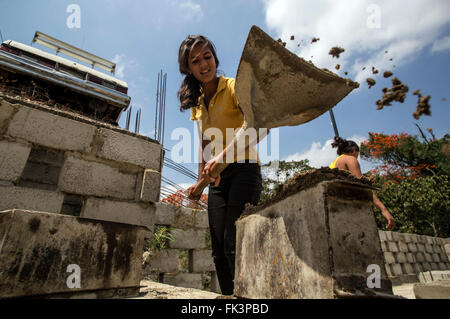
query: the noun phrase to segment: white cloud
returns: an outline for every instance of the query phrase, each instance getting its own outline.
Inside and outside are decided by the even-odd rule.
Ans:
[[[450,36],[447,36],[443,38],[435,41],[433,44],[431,51],[434,52],[438,52],[448,50],[450,49]]]
[[[380,0],[374,5],[372,0],[345,1],[323,0],[310,1],[304,0],[265,0],[266,18],[267,25],[280,37],[287,43],[287,48],[307,60],[311,60],[318,68],[327,68],[336,73],[335,64],[341,64],[339,75],[348,70],[349,76],[360,82],[365,80],[369,74],[374,77],[371,73],[372,65],[380,71],[378,77],[385,70],[391,70],[394,63],[397,67],[413,61],[420,51],[434,42],[446,24],[450,23],[450,2],[446,0],[425,1],[421,0]],[[339,46],[345,49],[339,59],[333,58],[328,53],[333,46]],[[312,37],[318,37],[321,41],[311,44]],[[292,34],[296,37],[294,41],[289,40]],[[299,40],[304,40],[298,48]],[[440,44],[446,47],[447,41]],[[366,71],[361,70],[365,65]],[[437,48],[442,47],[437,44]],[[388,60],[393,57],[393,61]]]
[[[189,0],[187,1],[183,1],[181,2],[177,1],[170,3],[174,6],[178,7],[178,8],[183,15],[183,19],[188,20],[200,20],[203,18],[204,14],[200,4],[195,3]]]
[[[112,62],[116,64],[115,77],[120,78],[118,79],[124,80],[128,75],[129,77],[129,73],[136,71],[138,67],[138,63],[135,59],[130,58],[124,54],[116,54],[111,61]]]
[[[323,166],[327,167],[335,160],[337,156],[336,149],[332,148],[331,144],[334,140],[330,139],[323,144],[320,142],[313,142],[310,148],[307,151],[296,153],[288,156],[283,160],[288,161],[298,161],[304,159],[308,159],[311,166],[318,168],[323,167]],[[363,173],[373,168],[372,164],[359,158],[361,169]],[[368,138],[362,136],[356,135],[346,138],[347,139],[355,141],[359,145]]]

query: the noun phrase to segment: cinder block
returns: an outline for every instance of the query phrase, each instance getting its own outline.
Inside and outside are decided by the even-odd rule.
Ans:
[[[388,243],[387,241],[388,249],[391,252],[399,252],[399,249],[397,243],[393,242],[394,241],[389,241]]]
[[[393,276],[399,276],[403,274],[403,270],[402,269],[401,264],[391,264],[391,269]]]
[[[419,263],[414,263],[413,265],[415,273],[419,273],[418,274],[422,272],[423,272],[423,268],[421,264]]]
[[[441,261],[440,258],[439,254],[434,253],[433,255],[432,253],[432,256],[433,262],[438,263]]]
[[[19,179],[26,164],[29,155],[31,150],[31,146],[2,140],[0,143],[0,179],[3,180],[15,182]]]
[[[192,272],[196,273],[208,271],[215,271],[215,267],[212,255],[212,251],[210,250],[190,250],[189,253],[189,271]]]
[[[0,234],[2,234],[2,248],[0,252],[0,298],[18,297],[62,293],[64,292],[91,291],[124,287],[139,287],[142,267],[142,255],[145,229],[142,227],[81,218],[51,213],[14,210],[1,213]],[[67,283],[71,282],[71,278],[76,277],[76,268],[69,269],[68,265],[77,265],[80,272],[80,287],[70,287]]]
[[[155,217],[155,206],[151,204],[110,200],[91,197],[86,199],[86,201],[81,213],[81,217],[108,221],[128,224],[144,226],[153,232]]]
[[[387,264],[383,265],[385,266],[386,273],[388,277],[392,277],[392,274],[391,269],[389,264]]]
[[[435,242],[434,237],[430,236],[426,236],[427,243],[431,245],[433,245]]]
[[[394,232],[391,231],[384,231],[385,235],[386,235],[387,241],[393,241],[393,237],[392,233]]]
[[[386,247],[386,242],[384,241],[380,241],[380,244],[382,252],[388,252],[387,245]]]
[[[195,213],[195,226],[196,228],[207,229],[209,228],[209,224],[208,213],[206,210],[196,210]]]
[[[412,264],[416,262],[416,260],[413,254],[414,253],[406,253],[406,256],[407,262]]]
[[[429,262],[433,262],[433,258],[431,254],[427,253],[425,253],[424,256],[426,261]]]
[[[176,229],[172,229],[172,233],[175,239],[169,243],[170,248],[187,249],[200,249],[205,248],[206,243],[205,236],[206,230],[188,229],[189,230]]]
[[[411,242],[407,244],[408,246],[408,251],[414,253],[418,251],[416,244],[412,242]]]
[[[439,270],[439,267],[437,263],[432,262],[433,263],[430,263],[432,271],[433,270]]]
[[[425,272],[426,271],[431,271],[432,269],[431,264],[428,262],[424,262],[423,261],[422,266]]]
[[[165,203],[157,202],[155,205],[156,209],[155,224],[160,225],[172,225],[174,222],[176,213],[179,208],[177,206],[171,205]]]
[[[15,209],[20,209],[34,211],[39,211],[55,213],[59,213],[63,204],[64,196],[62,193],[38,189],[10,186],[0,186],[0,211]]]
[[[427,243],[429,244],[425,244],[425,251],[430,254],[434,253],[434,250],[431,244]]]
[[[423,253],[419,252],[418,251],[415,255],[415,257],[417,261],[418,262],[420,263],[425,262],[425,258]]]
[[[84,152],[88,153],[91,149],[91,144],[96,130],[95,126],[84,123],[59,115],[53,114],[49,112],[24,106],[21,106],[20,108],[10,121],[7,134],[16,138],[20,138],[33,143],[57,149]]]
[[[425,251],[425,246],[424,244],[419,242],[417,245],[417,247],[418,251],[424,253]]]
[[[143,175],[142,186],[139,200],[146,202],[157,202],[159,201],[161,181],[161,176],[160,172],[155,171],[146,169]]]
[[[184,207],[180,207],[176,210],[175,219],[172,225],[175,228],[186,230],[190,228],[194,228],[195,226],[195,211],[192,209]]]
[[[406,274],[414,274],[415,272],[413,267],[412,264],[407,263],[403,263],[405,264],[402,264],[403,269],[403,273]]]
[[[398,245],[400,252],[405,252],[405,253],[409,251],[408,248],[407,244],[403,241],[399,241],[398,244]]]
[[[450,244],[445,244],[444,248],[445,246],[445,251],[447,255],[450,255]]]
[[[380,230],[378,231],[379,235],[380,241],[388,241],[387,236],[385,232],[385,231]]]
[[[68,193],[101,197],[109,197],[128,200],[133,200],[135,196],[136,178],[135,174],[122,173],[119,169],[100,163],[87,161],[70,156],[65,159],[60,175],[58,187],[63,191]]]
[[[98,130],[97,134],[103,142],[100,149],[98,150],[97,155],[99,157],[116,161],[132,164],[159,172],[161,171],[161,164],[162,146],[158,142],[145,137],[138,137],[118,132],[104,128]]]
[[[442,262],[438,264],[440,270],[448,270],[447,265],[444,263]]]
[[[413,243],[417,243],[419,242],[419,238],[418,235],[414,234],[411,234],[411,238]]]
[[[165,273],[173,273],[178,272],[178,267],[179,251],[176,249],[168,249],[166,250],[160,251],[157,255],[151,256],[147,259],[150,269],[160,272]]]
[[[401,252],[397,252],[399,253],[395,253],[395,255],[397,263],[405,263],[407,262],[405,253]]]
[[[425,283],[432,282],[433,280],[432,276],[430,271],[424,271],[420,273],[419,274],[419,280],[421,283]]]
[[[201,274],[181,273],[177,273],[179,274],[164,274],[163,277],[163,283],[175,286],[189,288],[202,289],[202,281]]]
[[[404,240],[407,243],[412,243],[413,241],[413,234],[407,233],[405,233],[403,234]]]
[[[390,252],[383,252],[386,264],[392,264],[396,263],[396,260],[394,256],[394,253]]]
[[[402,233],[396,232],[391,232],[393,240],[392,238],[392,240],[396,242],[403,241],[404,241],[404,238]]]
[[[434,246],[433,244],[433,248],[435,253],[442,253],[443,251],[442,246],[438,244],[435,244]]]

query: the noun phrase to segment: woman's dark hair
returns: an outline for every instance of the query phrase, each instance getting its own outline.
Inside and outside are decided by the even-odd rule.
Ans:
[[[217,68],[219,65],[219,61],[217,57],[214,44],[204,36],[200,35],[189,35],[180,45],[178,57],[179,67],[180,73],[186,75],[177,94],[180,101],[180,112],[196,106],[199,98],[201,94],[200,90],[201,86],[200,82],[196,79],[194,75],[189,73],[189,65],[188,60],[192,49],[199,44],[209,48],[213,54]]]
[[[358,151],[360,150],[358,144],[351,140],[346,140],[340,137],[335,137],[333,143],[331,144],[333,148],[337,148],[337,154],[339,155],[351,153],[356,150]]]

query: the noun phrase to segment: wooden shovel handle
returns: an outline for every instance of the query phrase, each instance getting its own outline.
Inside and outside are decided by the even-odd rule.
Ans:
[[[210,182],[207,176],[199,180],[195,186],[195,188],[192,194],[193,197],[197,197],[201,195],[202,194],[204,189],[208,186]],[[227,163],[216,163],[212,165],[209,176],[213,178],[217,178],[220,174],[228,165]]]

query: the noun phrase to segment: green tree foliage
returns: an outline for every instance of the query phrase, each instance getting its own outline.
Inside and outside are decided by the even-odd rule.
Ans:
[[[262,166],[262,173],[263,177],[262,182],[262,190],[260,202],[264,202],[268,199],[275,195],[284,182],[295,175],[296,173],[307,170],[314,169],[309,164],[309,160],[305,159],[306,160],[294,161],[280,161],[270,162]]]
[[[380,189],[376,194],[396,219],[396,231],[430,235],[442,237],[450,237],[450,213],[449,204],[450,194],[449,183],[450,161],[448,150],[450,135],[446,134],[442,139],[436,139],[431,129],[427,129],[432,138],[428,138],[419,127],[421,138],[404,134],[398,134],[387,135],[376,133],[369,133],[369,139],[361,144],[361,157],[379,164],[371,173],[377,174],[377,183]],[[381,229],[384,222],[380,214],[376,214],[378,226]]]

